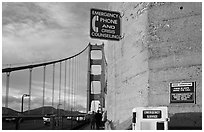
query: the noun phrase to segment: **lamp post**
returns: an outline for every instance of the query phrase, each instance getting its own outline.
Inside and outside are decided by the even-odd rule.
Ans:
[[[58,116],[60,112],[59,111],[59,106],[63,104],[58,104],[57,106],[58,114]]]
[[[57,120],[59,128],[61,123],[60,122],[60,111],[59,106],[63,104],[58,104],[57,107],[57,115],[58,119]]]
[[[23,113],[23,103],[24,97],[27,97],[31,96],[27,94],[23,94],[22,97],[21,110],[22,115]]]

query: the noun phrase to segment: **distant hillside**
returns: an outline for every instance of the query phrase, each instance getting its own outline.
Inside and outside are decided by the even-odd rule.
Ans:
[[[16,116],[17,116],[19,112],[9,108],[2,107],[2,115]]]
[[[65,111],[61,109],[60,110],[60,111],[50,106],[44,106],[46,107],[42,107],[30,110],[30,116],[31,115],[37,115],[35,116],[40,115],[42,115],[43,114],[43,110],[44,108],[44,115],[47,114],[57,114],[59,112],[64,115],[64,114],[66,115],[70,115],[72,112],[72,115],[76,115],[81,113],[77,111],[71,111],[73,112],[69,111]],[[19,112],[16,111],[9,108],[2,107],[2,115],[17,116]],[[28,115],[28,113],[29,115],[28,110],[23,113],[26,115]],[[7,108],[8,112],[6,114],[6,110]]]
[[[73,112],[69,111],[66,111],[62,109],[58,110],[50,106],[44,106],[46,107],[35,108],[37,109],[30,110],[30,115],[42,115],[43,111],[44,108],[44,115],[47,114],[57,114],[58,112],[64,115],[64,114],[67,115],[71,114],[71,113],[75,115],[76,114],[80,114],[80,112],[76,111],[71,111]],[[28,111],[23,112],[26,114],[28,114]]]
[[[43,113],[43,108],[44,110],[44,114],[52,114],[52,110],[55,114],[56,109],[50,106],[44,106],[46,107],[42,107],[30,110],[30,115],[42,115]],[[24,112],[25,115],[28,114],[28,110]]]

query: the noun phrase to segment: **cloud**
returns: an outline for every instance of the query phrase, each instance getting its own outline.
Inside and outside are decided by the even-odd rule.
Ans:
[[[8,96],[8,107],[18,111],[22,110],[21,109],[21,97],[18,98],[13,96]],[[2,106],[5,106],[5,96],[2,96]]]
[[[2,48],[3,64],[22,63],[29,63],[39,61],[43,61],[57,59],[69,56],[75,54],[85,47],[88,43],[90,41],[89,36],[89,11],[91,7],[103,6],[107,4],[103,3],[79,3],[81,2],[73,3],[69,2],[63,3],[45,3],[41,2],[37,3],[20,3],[22,2],[14,3],[5,3],[4,1],[3,6],[2,18],[3,24],[2,28],[3,36],[3,43]],[[93,42],[97,42],[94,39]]]
[[[73,3],[69,2],[63,3],[55,2],[57,3],[41,2],[27,2],[25,3],[21,2],[3,2],[2,7],[2,64],[12,64],[12,66],[26,65],[32,63],[39,63],[47,61],[51,61],[60,59],[74,55],[86,47],[90,41],[94,43],[101,42],[97,40],[91,40],[89,36],[89,30],[90,8],[103,8],[107,6],[107,3],[85,3],[79,2]],[[11,105],[17,109],[19,108],[19,102],[14,103],[15,98],[18,102],[23,93],[28,93],[29,79],[29,70],[23,70],[25,71],[13,72],[11,74],[10,81],[9,98]],[[87,51],[80,56],[80,79],[79,88],[76,92],[76,97],[77,107],[81,108],[86,102],[86,89],[87,55]],[[33,107],[37,107],[42,101],[42,93],[43,67],[33,70],[32,75],[32,94]],[[52,82],[52,66],[48,66],[46,73],[46,92],[45,96],[46,100],[46,104],[51,104]],[[59,83],[59,64],[56,64],[55,79],[55,104],[57,104]],[[5,84],[6,82],[5,75],[3,75],[2,86],[3,95],[5,95]],[[64,81],[62,81],[62,91],[64,87]],[[64,78],[64,72],[62,71],[62,75]],[[67,90],[71,87],[67,85]],[[64,94],[62,94],[63,99]]]
[[[75,18],[76,15],[69,11],[69,8],[65,8],[68,6],[70,7],[72,6],[71,3],[61,3],[55,2],[57,3],[34,3],[37,5],[46,12],[49,17],[49,21],[57,24],[63,28],[66,28],[71,27],[75,25],[77,25],[77,21],[76,23]]]

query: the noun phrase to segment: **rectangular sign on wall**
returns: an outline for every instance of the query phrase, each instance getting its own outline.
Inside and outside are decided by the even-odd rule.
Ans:
[[[170,103],[195,103],[195,82],[181,82],[179,83],[170,83]]]
[[[161,112],[162,114],[161,110],[143,110],[143,118],[146,119],[157,119],[162,117],[162,116]]]
[[[121,37],[120,32],[120,14],[119,12],[111,11],[96,9],[91,9],[90,24],[90,37],[93,38],[103,39],[110,40],[115,40],[119,41]]]

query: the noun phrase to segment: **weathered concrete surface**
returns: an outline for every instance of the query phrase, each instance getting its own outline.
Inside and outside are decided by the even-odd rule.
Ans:
[[[124,129],[128,128],[132,113],[131,112],[132,108],[144,106],[168,106],[169,110],[169,116],[175,121],[170,123],[172,127],[176,125],[176,120],[174,115],[177,113],[202,112],[202,42],[202,3],[110,3],[110,9],[121,12],[122,16],[122,34],[124,37],[120,42],[113,41],[109,41],[105,48],[108,65],[108,81],[107,85],[108,93],[106,97],[106,108],[108,111],[108,119],[113,121],[115,129]],[[169,82],[179,82],[181,81],[196,81],[196,104],[169,104]],[[188,118],[188,120],[200,119],[195,124],[197,125],[189,124],[193,127],[201,126],[201,116]],[[187,123],[191,122],[186,119]],[[180,117],[178,120],[182,120]]]

